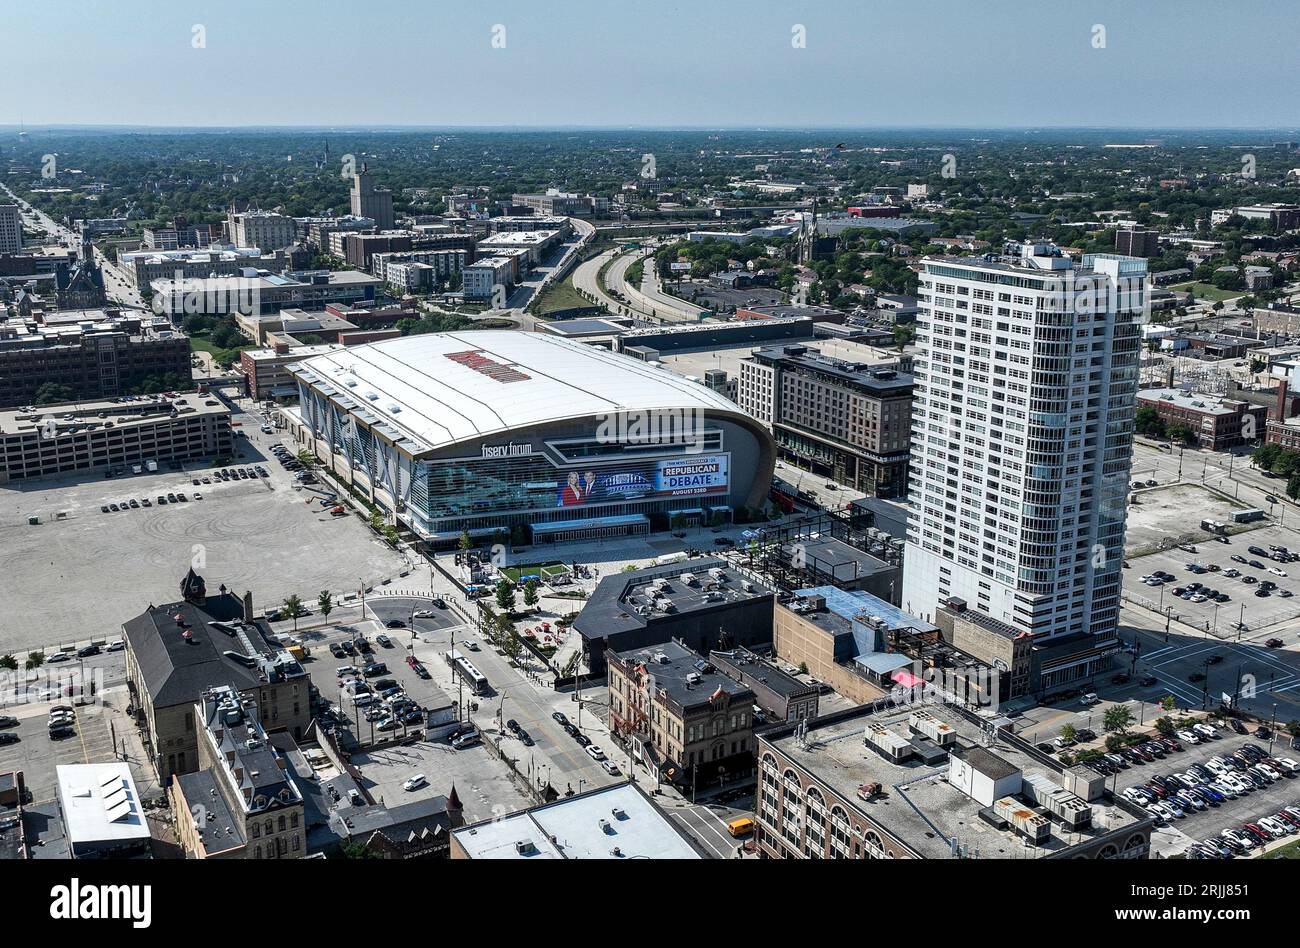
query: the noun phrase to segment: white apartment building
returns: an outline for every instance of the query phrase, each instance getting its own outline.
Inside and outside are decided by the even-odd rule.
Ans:
[[[1078,266],[1049,244],[1010,245],[1001,258],[933,257],[923,260],[917,339],[908,525],[903,597],[905,610],[932,620],[936,606],[952,597],[1018,631],[1043,639],[1040,690],[1049,690],[1104,669],[1116,645],[1127,486],[1131,462],[1141,323],[1146,304],[1146,260],[1107,254],[1085,256]]]
[[[16,254],[21,252],[23,245],[22,220],[20,208],[14,204],[0,204],[0,254]]]
[[[513,257],[499,255],[479,259],[473,264],[463,269],[463,292],[466,300],[492,300],[495,287],[500,284],[506,291],[516,283],[519,269],[518,260]]]

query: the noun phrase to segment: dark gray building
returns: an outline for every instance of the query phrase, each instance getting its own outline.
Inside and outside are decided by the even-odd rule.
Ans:
[[[764,584],[742,576],[723,559],[701,558],[619,574],[602,579],[573,625],[581,636],[589,670],[594,676],[606,673],[605,651],[629,651],[677,640],[705,655],[713,649],[771,644],[774,591]]]

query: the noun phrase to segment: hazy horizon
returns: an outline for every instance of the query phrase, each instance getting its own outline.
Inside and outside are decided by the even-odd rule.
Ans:
[[[1300,126],[1300,103],[1290,94],[1300,63],[1300,6],[1245,0],[1227,11],[1209,0],[1139,6],[1119,0],[1037,7],[1001,0],[978,5],[953,0],[857,2],[853,0],[718,0],[695,8],[671,1],[648,9],[586,0],[570,0],[547,10],[528,0],[467,4],[410,0],[376,0],[362,7],[340,0],[271,4],[248,0],[129,0],[117,5],[73,0],[54,6],[24,5],[5,13],[9,82],[0,94],[3,127],[214,129],[288,128],[789,130],[804,129],[1270,129]]]

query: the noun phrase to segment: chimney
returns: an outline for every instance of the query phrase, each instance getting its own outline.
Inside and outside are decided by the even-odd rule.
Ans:
[[[1288,417],[1288,397],[1289,385],[1287,377],[1280,378],[1278,386],[1278,398],[1276,406],[1274,420],[1283,421]]]
[[[254,613],[253,600],[251,590],[246,590],[243,597],[243,620],[247,623],[252,624],[254,620]]]

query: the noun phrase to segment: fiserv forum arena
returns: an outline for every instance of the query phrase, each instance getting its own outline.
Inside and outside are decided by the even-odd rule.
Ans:
[[[418,335],[340,349],[289,366],[298,383],[299,405],[285,409],[293,434],[341,478],[434,546],[453,543],[465,529],[478,537],[525,527],[534,543],[646,533],[664,528],[680,513],[688,523],[731,519],[738,508],[762,506],[774,468],[774,443],[764,427],[723,395],[661,367],[594,347],[539,333],[491,330]]]

